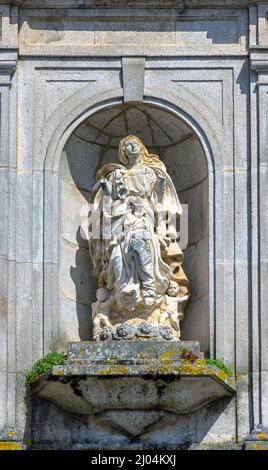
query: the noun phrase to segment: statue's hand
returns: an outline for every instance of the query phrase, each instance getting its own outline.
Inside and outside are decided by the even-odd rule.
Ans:
[[[111,324],[107,314],[99,313],[97,313],[94,318],[93,322],[93,326],[97,328],[108,326],[111,326]]]
[[[171,239],[169,235],[167,233],[167,235],[163,237],[163,239],[165,242],[167,246],[169,246],[172,240]]]
[[[158,238],[160,245],[160,246],[165,252],[168,251],[168,246],[170,242],[170,239],[167,237],[159,236],[158,234]]]
[[[115,247],[118,245],[118,241],[117,237],[113,236],[107,248],[108,250],[109,251],[110,251]]]

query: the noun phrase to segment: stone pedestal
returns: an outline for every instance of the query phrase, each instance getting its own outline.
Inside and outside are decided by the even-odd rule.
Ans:
[[[153,432],[176,423],[179,416],[196,412],[213,401],[232,397],[234,390],[232,381],[224,372],[213,366],[207,366],[200,352],[198,342],[113,341],[104,343],[94,342],[68,343],[68,359],[65,365],[54,366],[48,375],[35,384],[33,391],[39,398],[48,401],[63,410],[78,415],[94,416],[95,425],[117,431],[126,436],[140,438],[149,430]],[[163,434],[163,444],[168,447],[168,436],[166,442]],[[99,448],[105,448],[106,444],[99,442]]]

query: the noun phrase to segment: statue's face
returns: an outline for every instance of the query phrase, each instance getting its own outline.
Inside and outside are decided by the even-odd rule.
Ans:
[[[132,165],[138,162],[140,158],[141,147],[140,143],[134,140],[130,140],[126,142],[124,149],[125,154],[130,164]]]
[[[179,291],[179,287],[178,284],[176,284],[170,283],[169,288],[168,286],[167,294],[172,297],[176,297]]]

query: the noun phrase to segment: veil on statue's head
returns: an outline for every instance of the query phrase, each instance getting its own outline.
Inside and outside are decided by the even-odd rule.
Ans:
[[[123,138],[119,143],[119,152],[118,157],[121,164],[111,163],[106,164],[103,168],[99,169],[96,175],[97,179],[105,178],[108,174],[117,169],[123,168],[122,163],[125,167],[129,165],[129,161],[125,153],[125,146],[128,141],[134,141],[138,142],[141,148],[140,163],[144,165],[148,166],[155,170],[155,171],[166,175],[166,168],[163,162],[160,160],[158,155],[154,154],[150,154],[146,147],[138,137],[133,135],[130,135]]]
[[[128,141],[134,141],[138,142],[141,147],[141,152],[140,161],[141,163],[150,167],[154,169],[163,170],[166,174],[166,169],[164,163],[160,160],[158,155],[154,154],[150,154],[149,152],[143,143],[138,137],[133,135],[129,135],[122,139],[119,144],[119,160],[122,164],[126,165],[130,165],[127,157],[125,154],[125,146]]]
[[[129,135],[122,139],[119,144],[119,160],[123,165],[129,165],[129,162],[125,153],[125,146],[128,141],[134,141],[138,142],[141,148],[140,160],[141,164],[145,165],[153,169],[157,175],[164,177],[166,181],[166,188],[163,196],[162,203],[162,210],[169,210],[180,215],[182,214],[182,208],[179,199],[172,181],[170,177],[167,172],[166,168],[164,164],[160,159],[158,155],[154,154],[150,154],[145,146],[141,140],[137,136]]]
[[[121,164],[109,163],[99,170],[98,171],[96,176],[99,181],[102,178],[106,178],[110,173],[116,169],[125,168],[123,166],[129,166],[129,162],[127,157],[125,153],[125,146],[128,141],[134,141],[138,142],[141,148],[140,163],[149,167],[153,169],[157,175],[164,177],[166,181],[166,188],[163,196],[162,205],[162,210],[173,210],[174,213],[182,214],[182,208],[179,199],[172,181],[166,170],[164,163],[160,160],[159,156],[155,154],[150,154],[149,152],[143,143],[138,137],[133,135],[129,135],[120,140],[119,147],[119,153],[118,157]]]

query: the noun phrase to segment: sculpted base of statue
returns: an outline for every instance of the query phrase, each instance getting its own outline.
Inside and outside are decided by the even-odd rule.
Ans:
[[[98,278],[99,286],[96,294],[97,300],[92,304],[93,334],[95,340],[122,339],[147,339],[180,340],[180,323],[190,293],[188,280],[182,268],[183,254],[177,242],[176,219],[182,212],[181,206],[176,191],[163,163],[157,155],[151,154],[136,136],[129,136],[121,140],[119,147],[119,159],[121,164],[108,164],[98,171],[96,184],[93,189],[93,201],[91,217],[93,232],[99,236],[90,238],[89,246],[94,275]]]

